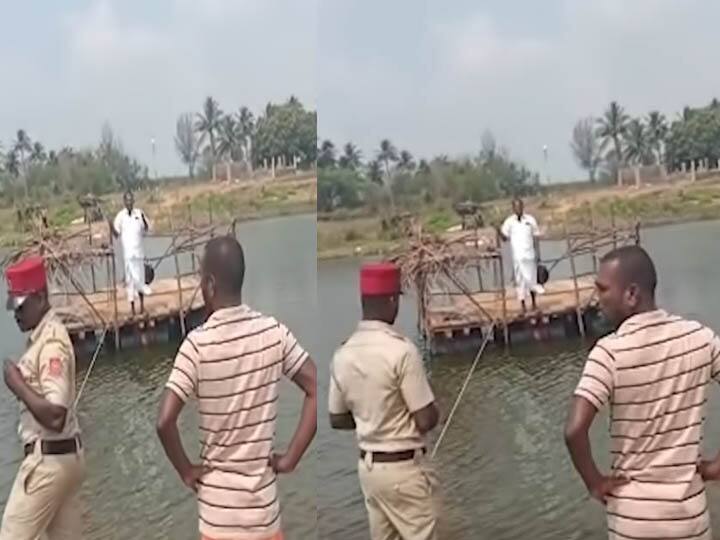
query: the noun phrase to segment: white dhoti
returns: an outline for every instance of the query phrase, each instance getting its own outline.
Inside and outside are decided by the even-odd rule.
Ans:
[[[151,289],[145,282],[144,259],[140,257],[130,257],[125,260],[125,278],[128,302],[132,302],[141,294],[146,296],[151,294]]]
[[[530,293],[542,294],[545,292],[543,287],[537,283],[537,262],[533,259],[514,260],[514,274],[518,300],[524,301]]]

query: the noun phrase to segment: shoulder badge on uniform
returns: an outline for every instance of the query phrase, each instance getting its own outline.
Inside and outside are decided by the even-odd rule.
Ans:
[[[62,375],[63,369],[63,363],[61,358],[57,357],[53,357],[49,359],[48,369],[48,373],[54,377],[58,377]]]

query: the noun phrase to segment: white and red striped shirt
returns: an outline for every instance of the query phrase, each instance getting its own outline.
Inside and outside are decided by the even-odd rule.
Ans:
[[[613,474],[630,478],[630,483],[617,489],[607,500],[607,519],[610,539],[664,538],[700,540],[712,539],[704,484],[697,470],[709,382],[720,379],[720,341],[713,331],[699,323],[657,310],[629,318],[615,333],[600,340],[590,354],[575,393],[599,409],[608,404],[610,408],[610,430]]]
[[[280,512],[275,474],[269,464],[274,441],[281,376],[292,378],[298,372],[308,356],[291,332],[274,318],[260,314],[243,305],[217,311],[200,327],[190,333],[179,348],[167,386],[183,400],[197,399],[200,422],[202,463],[212,470],[199,481],[198,495],[200,530],[204,535],[217,539],[248,540],[265,540],[280,530]]]

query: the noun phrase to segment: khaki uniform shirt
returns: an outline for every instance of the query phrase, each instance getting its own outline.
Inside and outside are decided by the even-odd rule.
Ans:
[[[28,340],[28,347],[18,364],[21,373],[31,388],[50,402],[68,408],[64,429],[59,433],[49,431],[38,422],[24,404],[20,401],[20,418],[19,435],[24,445],[39,439],[50,440],[69,439],[80,433],[79,427],[74,409],[76,364],[72,342],[66,328],[51,309],[32,332]]]
[[[371,452],[395,452],[421,448],[425,446],[424,439],[411,414],[433,403],[434,398],[425,373],[421,356],[416,346],[408,339],[395,331],[390,325],[377,321],[362,321],[347,342],[336,352],[332,361],[329,394],[329,413],[334,414],[352,413],[356,426],[356,434],[360,449]]]

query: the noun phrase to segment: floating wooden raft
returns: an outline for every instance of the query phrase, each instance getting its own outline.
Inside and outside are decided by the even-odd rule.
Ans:
[[[174,278],[158,279],[151,284],[152,294],[146,297],[144,301],[145,313],[139,313],[139,302],[136,302],[136,313],[133,317],[130,305],[127,300],[125,287],[117,286],[117,323],[120,331],[130,328],[152,328],[171,319],[178,320],[188,314],[202,310],[204,303],[199,288],[199,277],[195,275],[187,275],[180,278],[181,294],[178,294],[178,280]],[[51,302],[65,323],[72,337],[82,340],[86,335],[103,329],[108,320],[112,325],[115,319],[114,312],[115,307],[112,291],[102,291],[85,295],[60,293],[51,296]]]

